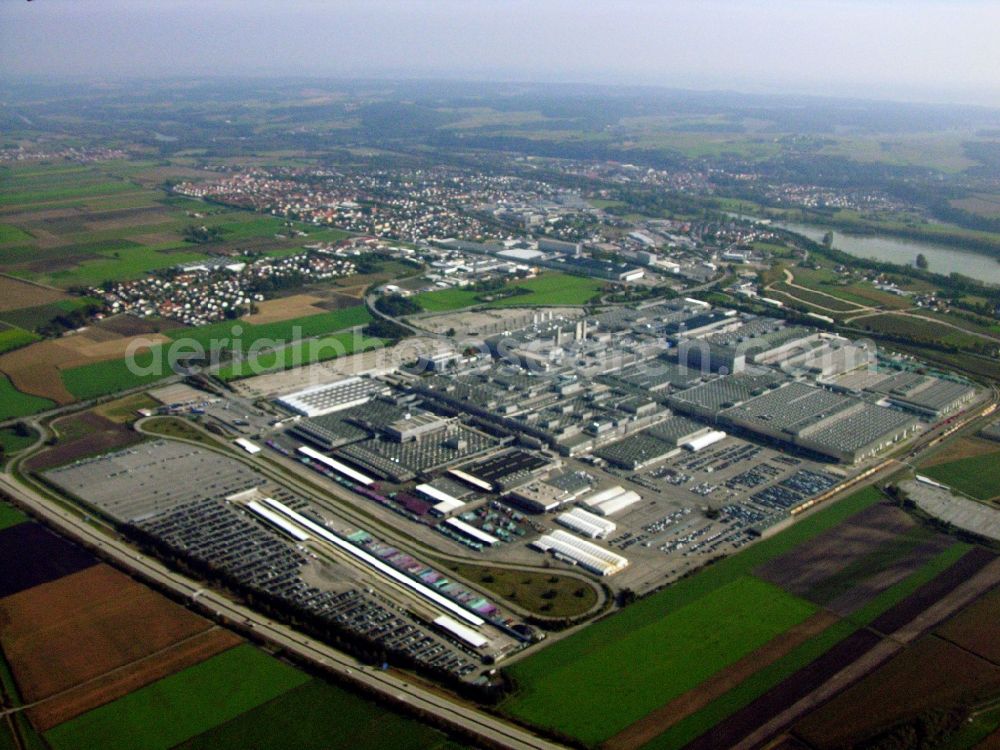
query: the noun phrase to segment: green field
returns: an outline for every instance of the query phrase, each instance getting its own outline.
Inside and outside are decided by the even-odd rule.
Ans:
[[[988,500],[1000,496],[1000,451],[966,458],[921,469],[921,473],[979,500]]]
[[[384,345],[384,340],[377,338],[364,337],[360,332],[348,331],[339,334],[296,342],[282,348],[266,350],[239,363],[230,363],[222,366],[216,374],[222,380],[226,381],[300,366],[328,360],[362,351],[379,348]]]
[[[635,638],[637,633],[645,632],[657,638],[657,643],[673,643],[670,633],[661,634],[662,622],[704,600],[715,607],[727,605],[714,593],[736,583],[733,595],[759,590],[743,583],[757,566],[794,548],[856,513],[880,501],[881,495],[876,488],[866,488],[795,523],[789,528],[644,599],[509,668],[520,689],[502,707],[512,715],[579,736],[586,741],[600,741],[664,703],[663,696],[677,689],[673,669],[656,674],[668,685],[653,684],[654,699],[607,701],[608,696],[632,691],[633,668],[643,670],[646,662],[658,663],[672,654],[650,654],[647,642]],[[768,586],[761,605],[774,610],[780,618],[806,615],[812,606]],[[590,692],[600,685],[605,700],[599,709],[577,697],[581,687]],[[727,635],[727,642],[748,644],[765,634],[751,625],[749,631]],[[694,642],[714,637],[721,625],[713,623]],[[698,622],[697,605],[686,617]],[[741,654],[726,653],[729,662]],[[622,643],[630,645],[633,651],[623,650]],[[614,710],[614,717],[600,717]],[[695,685],[708,675],[702,673]],[[751,623],[757,619],[751,610]]]
[[[809,290],[790,286],[783,282],[778,282],[771,290],[782,293],[810,306],[822,308],[822,312],[827,313],[831,310],[835,312],[862,312],[857,305],[836,296],[817,293]]]
[[[504,289],[520,288],[529,290],[528,294],[519,294],[492,301],[482,301],[487,297],[497,292],[483,292],[461,289],[449,289],[419,294],[413,298],[425,310],[431,312],[442,312],[477,305],[488,307],[582,305],[587,303],[602,291],[605,281],[559,273],[547,273],[535,278],[517,282]]]
[[[0,321],[26,330],[31,331],[49,322],[57,316],[72,312],[95,301],[85,297],[61,300],[56,302],[31,307],[19,308],[0,313]]]
[[[45,738],[55,750],[77,750],[81,748],[100,748],[104,750],[164,750],[208,730],[307,682],[308,676],[249,645],[241,645],[86,713],[47,732]]]
[[[184,743],[177,750],[243,750],[247,748],[292,748],[299,750],[435,750],[445,748],[448,744],[446,737],[431,728],[393,713],[359,697],[319,680],[313,680]]]
[[[31,272],[20,269],[12,270],[12,275],[63,288],[78,286],[97,286],[107,280],[123,281],[139,278],[152,271],[171,267],[176,265],[206,259],[206,254],[191,250],[173,250],[165,253],[163,249],[185,247],[179,243],[168,243],[168,248],[160,248],[156,246],[130,248],[117,251],[101,251],[99,259],[85,260],[71,268],[42,272]]]
[[[126,358],[99,362],[68,369],[61,372],[62,381],[69,392],[78,400],[86,400],[151,383],[173,374],[167,361],[166,351],[160,346],[156,346],[136,354],[135,363],[141,368],[149,367],[154,361],[154,357],[160,358],[162,365],[150,373],[133,373]]]
[[[47,399],[22,393],[16,389],[5,375],[0,374],[0,420],[30,415],[54,407],[55,403]]]
[[[918,344],[922,342],[938,343],[966,349],[975,348],[985,340],[971,334],[927,320],[914,317],[896,315],[885,313],[855,320],[851,325],[880,334],[893,336]]]
[[[311,341],[311,337],[363,324],[371,319],[363,305],[270,324],[256,325],[238,321],[227,321],[198,328],[172,329],[165,333],[177,342],[190,341],[190,345],[178,348],[177,355],[190,354],[192,345],[199,344],[207,352],[214,348],[229,348],[235,331],[243,352],[250,354],[253,343],[258,342],[259,352],[254,359],[258,367],[228,364],[222,366],[218,376],[225,380],[332,358],[356,351],[378,347],[383,343],[380,339],[364,338],[349,331]],[[64,386],[78,399],[86,400],[151,383],[171,375],[168,346],[155,346],[136,355],[136,363],[143,368],[148,367],[156,355],[162,359],[162,366],[151,373],[133,374],[124,358],[80,366],[61,371]],[[308,339],[277,350],[269,348],[268,340],[277,344],[294,341],[295,335]]]
[[[575,578],[550,572],[529,572],[475,564],[448,562],[446,566],[457,574],[505,599],[515,601],[520,607],[546,617],[577,617],[589,611],[598,602],[598,595],[593,587]]]
[[[2,447],[5,455],[10,456],[28,447],[33,444],[37,436],[33,431],[27,436],[18,435],[15,427],[7,427],[5,428],[0,428],[0,447]]]
[[[18,328],[0,328],[0,353],[2,353],[16,349],[41,339],[37,334]]]
[[[870,622],[954,563],[970,549],[968,544],[956,543],[924,565],[908,578],[894,585],[871,601],[848,620],[837,622],[821,633],[802,644],[772,664],[754,674],[737,686],[702,709],[682,720],[644,746],[644,750],[669,750],[682,747],[804,667],[827,651],[858,628]]]
[[[52,187],[47,189],[35,190],[30,189],[4,193],[0,194],[0,206],[16,206],[21,207],[36,204],[68,200],[84,197],[109,195],[117,193],[135,191],[139,189],[135,184],[119,181],[106,181],[89,184],[81,184],[71,187]]]
[[[367,323],[372,319],[363,304],[344,309],[267,324],[255,324],[240,320],[234,321],[225,321],[197,328],[183,328],[166,331],[166,335],[175,340],[188,340],[198,343],[207,351],[217,348],[232,348],[234,339],[240,343],[237,347],[246,353],[254,342],[266,339],[279,343],[320,336]]]
[[[19,510],[5,503],[0,502],[0,529],[8,528],[27,520],[27,517]]]
[[[31,235],[14,226],[6,224],[0,224],[0,244],[4,244],[16,242],[27,242],[33,239]]]
[[[536,725],[555,727],[586,742],[595,743],[608,738],[670,700],[697,686],[704,680],[813,614],[816,607],[760,580],[745,575],[703,594],[692,602],[673,610],[666,601],[656,616],[640,626],[610,634],[600,632],[583,645],[578,638],[570,638],[513,667],[510,672],[522,689],[504,705],[505,710]],[[600,622],[587,630],[610,630]]]

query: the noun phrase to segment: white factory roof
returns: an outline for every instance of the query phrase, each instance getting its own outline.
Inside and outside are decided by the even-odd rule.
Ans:
[[[309,458],[318,462],[346,477],[365,486],[372,485],[375,481],[366,475],[307,446],[299,446],[298,451]]]
[[[580,539],[564,531],[558,530],[550,534],[544,535],[531,544],[542,551],[551,551],[557,555],[574,562],[589,571],[602,576],[612,575],[621,571],[629,564],[627,559],[593,543]]]
[[[475,630],[465,625],[446,615],[441,615],[433,620],[433,623],[473,647],[478,649],[488,644],[489,640]]]
[[[279,404],[299,414],[310,417],[314,417],[359,405],[368,401],[377,388],[373,381],[356,376],[334,382],[312,387],[285,395],[278,400]]]
[[[562,513],[556,517],[556,522],[591,538],[601,538],[615,531],[617,527],[615,523],[580,508],[575,508],[570,511]]]
[[[599,514],[603,516],[612,515],[642,500],[641,496],[637,493],[633,491],[626,491],[614,497],[599,504],[594,510]]]
[[[684,443],[682,447],[695,452],[699,451],[726,438],[727,434],[722,431],[712,431],[694,438]]]
[[[416,486],[415,490],[426,497],[439,503],[457,503],[464,506],[464,502],[441,490],[429,484],[424,483]]]
[[[455,499],[448,499],[440,502],[432,506],[431,511],[440,515],[445,515],[459,509],[465,505],[463,501]]]
[[[263,506],[255,500],[252,500],[245,505],[248,509],[274,526],[295,540],[301,542],[310,539],[309,535],[305,533],[298,527],[290,523],[273,511]]]
[[[507,259],[523,261],[529,261],[537,259],[541,257],[545,257],[545,253],[536,250],[525,248],[513,248],[500,251],[495,254],[498,256]]]
[[[261,448],[249,440],[242,438],[237,438],[234,442],[248,453],[253,455],[261,452]]]
[[[445,521],[445,523],[457,529],[467,535],[487,545],[492,545],[498,543],[499,539],[457,518],[450,518]]]
[[[355,545],[341,538],[327,529],[272,498],[264,498],[265,503],[282,514],[296,525],[314,534],[319,538],[331,543],[349,555],[358,559],[385,576],[406,587],[445,610],[476,626],[483,625],[486,621],[425,585],[399,572],[381,560]]]
[[[612,498],[625,492],[625,490],[621,485],[617,485],[610,488],[605,489],[584,497],[581,502],[589,507],[594,507]]]
[[[633,491],[628,491],[618,485],[587,496],[581,502],[595,513],[601,516],[611,515],[641,500],[641,496]]]
[[[471,475],[459,469],[450,469],[449,473],[465,482],[485,491],[489,492],[493,489],[492,485],[485,481]]]

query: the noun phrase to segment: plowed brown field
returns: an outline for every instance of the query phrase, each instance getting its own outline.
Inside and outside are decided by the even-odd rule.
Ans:
[[[0,641],[27,704],[51,696],[164,649],[211,627],[209,622],[106,565],[99,565],[0,599]]]
[[[43,732],[92,709],[110,702],[155,681],[201,662],[242,642],[240,637],[225,629],[215,628],[195,635],[160,652],[110,672],[44,700],[26,712],[36,729]]]

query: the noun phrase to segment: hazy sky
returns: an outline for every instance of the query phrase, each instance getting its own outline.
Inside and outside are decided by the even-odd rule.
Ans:
[[[226,74],[275,75],[280,74],[639,83],[688,88],[721,88],[749,91],[789,91],[937,101],[961,101],[1000,105],[1000,0],[536,0],[32,0],[4,0],[0,5],[0,71],[7,77],[30,73],[95,75],[103,77]]]

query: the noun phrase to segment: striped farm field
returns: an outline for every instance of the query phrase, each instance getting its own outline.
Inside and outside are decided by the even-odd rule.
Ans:
[[[749,577],[739,577],[674,610],[664,605],[656,616],[640,626],[616,633],[613,639],[605,632],[583,640],[569,639],[510,670],[522,691],[504,705],[505,710],[536,725],[555,727],[591,744],[602,741],[705,680],[813,614],[814,606],[762,581]],[[611,619],[582,632],[607,631],[617,624]]]
[[[101,748],[105,750],[130,750],[139,747],[149,750],[165,750],[231,719],[308,681],[308,676],[248,645],[241,645],[86,713],[47,732],[44,736],[54,750],[76,750],[80,748]]]

